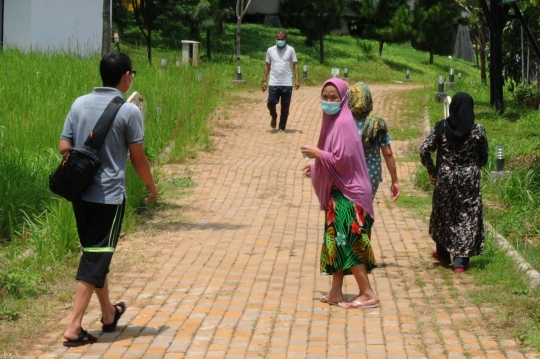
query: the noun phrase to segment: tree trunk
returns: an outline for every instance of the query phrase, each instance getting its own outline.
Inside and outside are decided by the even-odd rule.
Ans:
[[[103,19],[102,30],[102,40],[101,55],[103,56],[109,52],[111,47],[111,24],[110,20],[111,16],[110,10],[111,6],[111,0],[103,0],[102,19]]]
[[[207,57],[210,62],[212,60],[212,56],[211,51],[212,51],[211,44],[211,29],[207,29],[206,34]]]
[[[540,95],[540,64],[538,64],[537,67],[536,75],[537,79],[538,88],[538,92]]]
[[[194,23],[192,23],[190,27],[190,39],[194,41],[199,41],[200,39],[199,29],[198,24]]]
[[[241,38],[241,27],[242,17],[238,18],[236,35],[235,48],[235,53],[237,60],[240,60],[240,56],[241,56],[240,52]]]
[[[430,49],[430,58],[429,63],[432,64],[433,64],[434,58],[434,54],[433,45]]]
[[[320,30],[319,34],[320,56],[320,63],[323,64],[324,64],[325,60],[324,47],[324,14],[322,13],[320,13]]]
[[[475,44],[475,63],[477,67],[480,67],[479,56],[479,42],[480,44],[479,38],[476,34],[474,37]]]
[[[148,62],[150,65],[152,62],[152,30],[150,27],[148,30],[147,46],[147,50]]]
[[[379,41],[379,58],[383,57],[382,56],[382,53],[383,49],[384,41]]]
[[[240,51],[241,33],[241,29],[242,19],[245,13],[249,7],[252,0],[248,0],[248,1],[244,8],[244,0],[237,0],[236,7],[236,15],[238,20],[237,24],[237,28],[235,46],[235,54],[237,58],[238,63],[240,63],[240,58],[241,54]]]
[[[148,61],[150,65],[152,62],[152,42],[153,22],[154,20],[152,16],[154,12],[154,2],[152,1],[148,1],[147,4],[147,11],[148,17],[147,21],[148,27],[147,31],[148,35],[147,41]]]
[[[480,26],[479,30],[479,34],[480,56],[480,61],[481,79],[482,83],[486,83],[487,79],[486,68],[486,44],[484,34],[484,26],[482,22],[480,22],[479,25]]]

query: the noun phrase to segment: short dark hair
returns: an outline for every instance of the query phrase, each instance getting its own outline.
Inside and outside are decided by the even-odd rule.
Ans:
[[[110,52],[103,56],[100,62],[100,73],[104,88],[105,87],[116,87],[120,82],[123,75],[127,72],[132,70],[132,65],[129,56],[122,52],[118,51],[113,51],[115,52]]]

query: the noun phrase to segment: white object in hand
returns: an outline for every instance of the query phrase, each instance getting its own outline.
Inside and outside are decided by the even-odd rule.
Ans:
[[[309,160],[310,159],[307,155],[306,153],[302,153],[305,160]],[[308,145],[304,145],[302,146],[300,147],[302,148],[306,146]]]

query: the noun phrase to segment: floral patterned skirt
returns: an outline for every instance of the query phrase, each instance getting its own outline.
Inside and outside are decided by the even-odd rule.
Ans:
[[[328,275],[343,270],[346,275],[352,274],[350,268],[357,265],[364,264],[368,273],[377,266],[376,263],[370,240],[373,220],[370,216],[363,208],[346,198],[336,186],[333,186],[330,197],[328,208],[326,212],[326,219],[323,242],[320,261],[321,265],[321,275]]]

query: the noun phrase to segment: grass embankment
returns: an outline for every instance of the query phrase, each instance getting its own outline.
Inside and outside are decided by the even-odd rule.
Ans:
[[[38,326],[43,316],[51,317],[51,308],[72,300],[71,280],[77,260],[77,237],[69,203],[51,195],[47,188],[47,176],[60,160],[56,148],[63,121],[74,98],[88,92],[99,83],[98,57],[84,59],[67,55],[22,54],[9,50],[1,54],[0,81],[0,144],[2,151],[0,158],[0,235],[4,240],[0,259],[0,354],[7,357],[23,346],[24,338],[41,335],[44,328]],[[260,88],[266,48],[274,43],[275,29],[247,24],[243,26],[242,65],[245,87],[233,87],[230,82],[236,75],[236,61],[233,56],[234,25],[226,25],[224,33],[214,39],[214,62],[203,61],[199,68],[175,66],[176,59],[181,58],[181,51],[154,50],[154,66],[146,65],[145,48],[122,46],[132,57],[137,74],[133,89],[147,96],[146,129],[146,148],[156,168],[162,163],[194,156],[197,151],[212,149],[208,137],[211,132],[206,120],[219,103],[228,104],[227,91]],[[433,101],[438,73],[447,74],[450,66],[455,68],[458,90],[469,92],[475,98],[477,119],[486,127],[490,141],[490,160],[486,171],[494,170],[493,147],[500,142],[507,144],[508,166],[516,169],[513,173],[528,173],[538,145],[534,114],[509,104],[508,116],[497,116],[489,106],[489,88],[480,82],[478,70],[470,63],[437,56],[433,65],[428,62],[429,55],[404,45],[385,45],[382,59],[376,55],[377,45],[372,42],[337,36],[326,36],[326,64],[319,64],[319,52],[307,46],[299,31],[292,29],[288,33],[288,43],[296,48],[300,68],[308,65],[308,79],[303,85],[319,85],[330,76],[332,67],[347,68],[353,81],[362,80],[368,83],[389,83],[405,80],[405,69],[410,69],[412,82],[425,84],[425,88],[408,94],[408,107],[398,131],[393,133],[395,139],[414,140],[421,136],[425,107],[432,122],[442,117],[441,105]],[[540,347],[540,306],[536,299],[539,292],[529,289],[514,265],[493,247],[488,235],[485,256],[475,258],[470,272],[474,288],[470,293],[480,307],[487,302],[501,307],[495,324],[506,327],[525,343]],[[535,246],[533,221],[525,221],[525,214],[537,209],[536,201],[537,179],[531,174],[494,185],[485,180],[486,213],[496,227],[518,241],[525,228],[530,243],[526,251],[533,253]],[[133,214],[140,206],[146,192],[131,169],[128,178],[130,216],[127,225],[133,224]],[[421,215],[429,214],[429,199],[405,193],[397,205],[415,206]],[[419,169],[417,183],[426,185],[425,174]],[[160,69],[160,57],[168,59],[167,70]],[[515,197],[525,198],[523,204],[515,204]],[[59,285],[67,280],[69,287]]]
[[[99,57],[81,58],[64,54],[43,55],[38,53],[22,54],[16,51],[7,51],[0,54],[0,146],[0,353],[21,345],[20,337],[35,335],[43,329],[38,323],[43,312],[28,309],[41,308],[40,303],[49,301],[55,304],[72,299],[63,290],[62,281],[72,284],[79,251],[78,239],[70,203],[52,194],[48,189],[48,174],[61,162],[57,147],[64,120],[74,99],[91,91],[93,87],[101,84],[98,67]],[[194,157],[197,151],[211,149],[209,138],[211,131],[206,119],[215,109],[229,85],[223,74],[225,66],[221,64],[205,64],[198,69],[205,74],[197,81],[197,69],[190,67],[170,67],[165,70],[147,65],[140,49],[128,49],[138,74],[134,81],[133,90],[142,93],[147,98],[145,146],[155,169],[159,171],[159,164],[168,161],[180,161],[188,157]],[[123,230],[129,230],[135,221],[137,209],[144,208],[145,187],[128,164],[128,213]],[[162,195],[167,195],[165,189],[171,186],[162,186]]]

